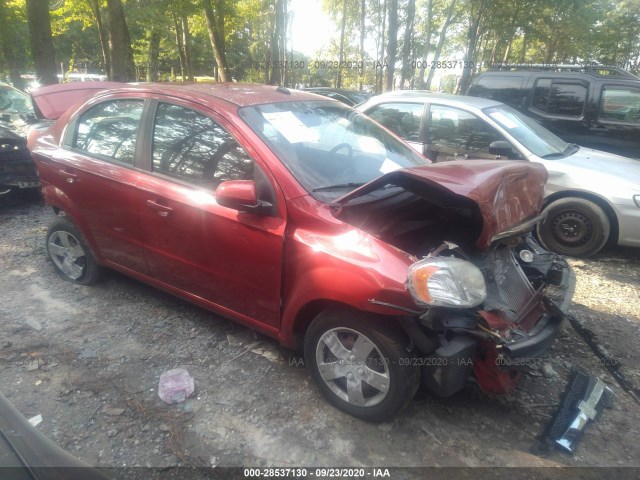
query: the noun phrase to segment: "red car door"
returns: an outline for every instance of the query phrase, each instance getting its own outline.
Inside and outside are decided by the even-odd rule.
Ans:
[[[54,145],[50,150],[38,148],[38,158],[42,172],[43,182],[55,185],[64,192],[57,196],[64,198],[64,208],[86,235],[100,258],[116,265],[142,273],[148,272],[141,240],[140,223],[136,206],[139,202],[136,184],[140,173],[134,167],[139,126],[145,102],[141,99],[120,99],[106,101],[93,106],[82,113],[72,125],[71,130],[63,142],[63,148]]]
[[[279,326],[280,310],[281,270],[285,221],[283,212],[274,210],[272,216],[244,213],[216,204],[215,193],[216,186],[227,180],[255,180],[260,191],[276,204],[274,186],[263,170],[232,135],[222,119],[201,112],[190,106],[159,102],[154,115],[148,162],[151,172],[139,185],[143,200],[141,219],[146,257],[153,277],[173,287],[211,302],[229,313],[275,327]]]

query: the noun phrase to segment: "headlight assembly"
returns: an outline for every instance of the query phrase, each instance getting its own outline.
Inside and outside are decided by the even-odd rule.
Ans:
[[[482,303],[486,298],[486,284],[482,273],[478,267],[468,261],[452,257],[434,257],[421,260],[411,265],[409,269],[407,287],[418,305],[425,306],[438,306],[464,308],[474,307]]]

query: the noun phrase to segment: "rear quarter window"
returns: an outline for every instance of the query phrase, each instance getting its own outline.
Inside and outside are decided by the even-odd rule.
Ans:
[[[600,120],[619,122],[626,122],[640,124],[640,89],[631,87],[613,86],[604,86],[602,92],[602,96],[599,115]]]
[[[74,141],[72,147],[105,160],[121,162],[133,166],[136,147],[137,133],[144,105],[144,100],[138,99],[105,101],[92,107],[81,115],[78,121]]]
[[[524,79],[524,77],[520,76],[485,75],[479,78],[475,84],[470,87],[468,95],[491,99],[517,107],[522,105],[524,96],[521,90]]]

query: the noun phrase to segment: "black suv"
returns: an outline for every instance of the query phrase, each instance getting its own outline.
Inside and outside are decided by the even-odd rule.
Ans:
[[[640,78],[623,69],[605,66],[548,65],[500,65],[476,76],[468,90],[467,95],[492,99],[508,104],[535,119],[564,140],[568,142],[633,158],[640,158]]]

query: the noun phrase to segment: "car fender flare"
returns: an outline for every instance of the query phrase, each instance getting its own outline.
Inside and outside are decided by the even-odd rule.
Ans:
[[[97,245],[93,237],[86,227],[86,224],[79,210],[69,196],[62,190],[50,184],[47,184],[42,186],[42,193],[46,203],[52,207],[57,215],[64,215],[70,218],[72,222],[81,232],[84,240],[96,259],[97,263],[102,263],[102,258],[97,247]]]
[[[379,273],[373,272],[368,275],[356,274],[359,272],[342,268],[318,267],[304,274],[305,281],[297,281],[285,297],[293,300],[284,302],[279,339],[286,347],[296,348],[301,346],[301,341],[308,326],[319,312],[331,306],[336,306],[370,313],[378,316],[397,317],[408,312],[370,301],[375,300],[405,308],[411,307],[409,295],[403,285],[388,279],[389,284],[383,285]]]

